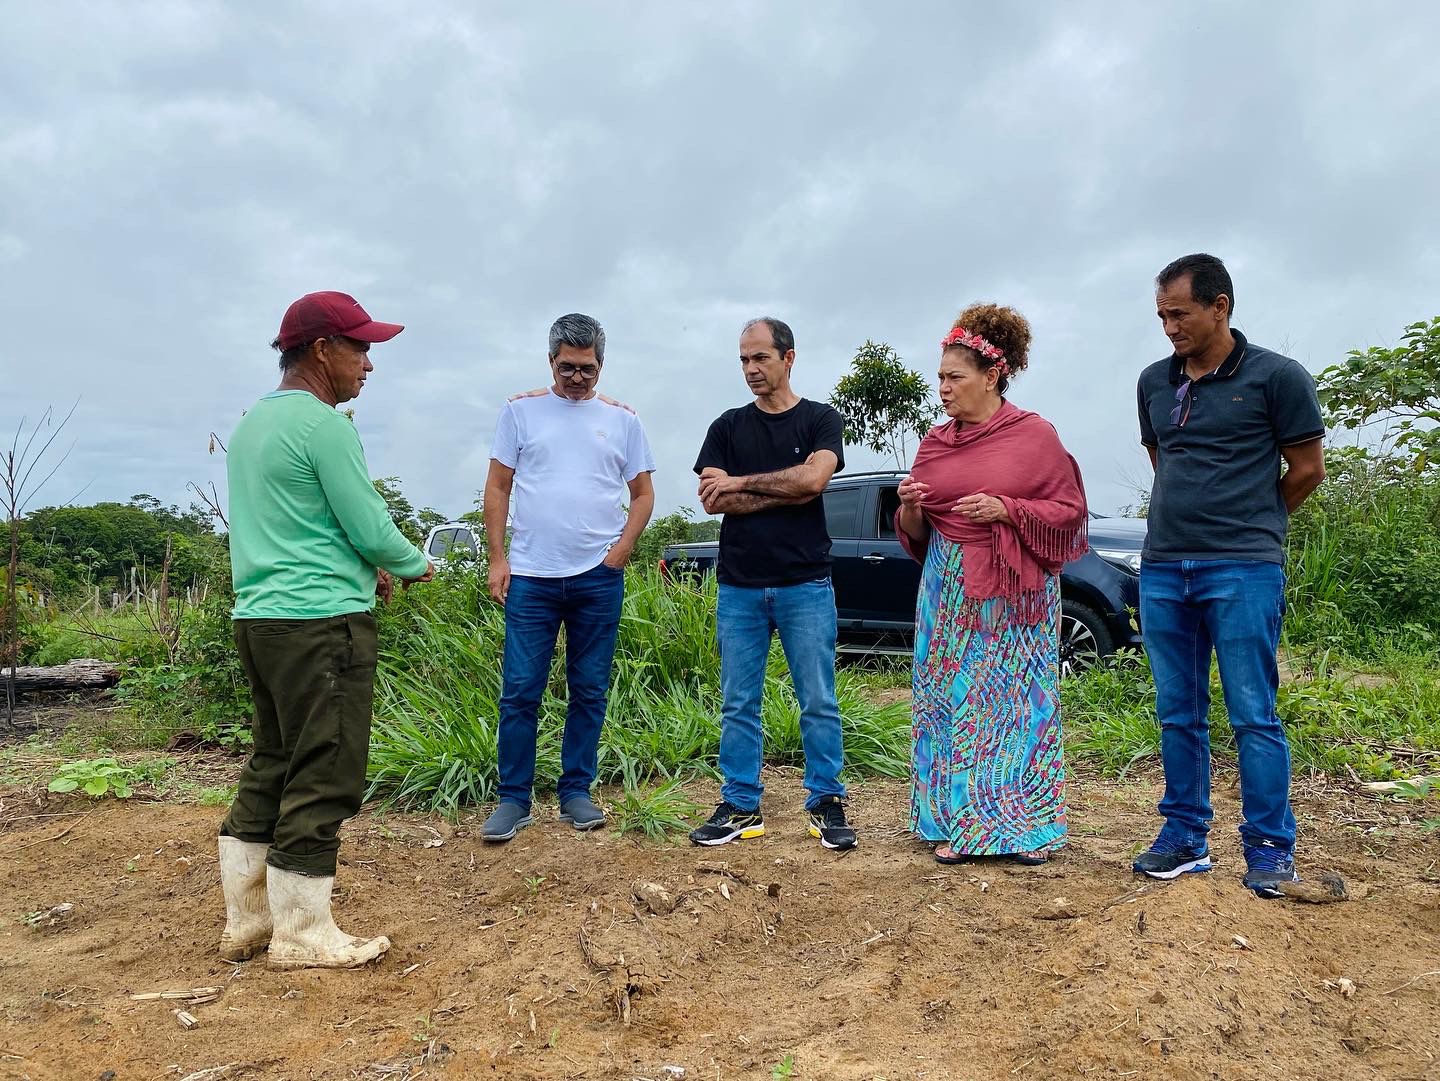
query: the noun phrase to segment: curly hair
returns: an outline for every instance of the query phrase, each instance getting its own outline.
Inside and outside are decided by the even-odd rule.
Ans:
[[[1007,363],[1008,374],[1001,374],[996,389],[1003,395],[1008,387],[1010,379],[1028,367],[1028,352],[1032,337],[1030,325],[1024,316],[1014,309],[992,303],[977,303],[969,306],[958,316],[953,325],[979,335],[1001,350]],[[967,348],[967,353],[982,371],[990,369],[995,361]],[[961,345],[950,348],[966,348]]]

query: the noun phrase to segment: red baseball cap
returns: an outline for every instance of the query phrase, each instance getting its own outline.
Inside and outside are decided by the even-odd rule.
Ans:
[[[403,325],[374,321],[354,298],[341,292],[323,291],[308,294],[293,302],[285,312],[275,344],[283,351],[334,335],[342,335],[361,341],[372,343],[388,341],[404,329]]]

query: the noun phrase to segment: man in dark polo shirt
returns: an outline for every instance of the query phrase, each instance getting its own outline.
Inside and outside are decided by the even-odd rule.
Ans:
[[[799,397],[789,385],[795,354],[792,329],[778,319],[760,318],[745,325],[740,338],[741,368],[755,401],[724,413],[712,423],[694,467],[701,478],[699,494],[706,512],[723,514],[719,548],[717,632],[720,653],[723,708],[719,765],[724,778],[719,805],[709,821],[689,834],[695,844],[712,845],[761,836],[762,694],[771,638],[778,632],[799,701],[810,833],[829,849],[853,849],[857,837],[845,817],[841,723],[835,692],[836,609],[830,575],[830,544],[821,494],[834,473],[843,467],[843,419],[833,407]]]
[[[1247,867],[1242,883],[1262,896],[1278,896],[1281,883],[1298,880],[1293,859],[1296,825],[1289,805],[1290,759],[1287,740],[1275,708],[1278,677],[1276,656],[1284,606],[1284,544],[1289,516],[1324,479],[1323,428],[1313,377],[1297,362],[1254,344],[1229,325],[1235,302],[1232,280],[1220,259],[1198,253],[1174,261],[1157,276],[1157,312],[1175,355],[1146,367],[1137,384],[1141,436],[1155,471],[1140,579],[1140,620],[1156,688],[1166,786],[1158,809],[1165,821],[1153,846],[1134,861],[1134,870],[1162,880],[1209,870],[1210,783],[1209,680],[1212,650],[1218,662],[1224,695],[1238,750],[1243,820],[1239,826]]]

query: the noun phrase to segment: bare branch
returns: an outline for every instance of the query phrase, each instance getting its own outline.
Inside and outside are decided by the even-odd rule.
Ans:
[[[209,513],[229,529],[228,521],[221,507],[214,481],[210,482],[210,494],[205,493],[194,481],[187,482],[187,488],[195,493],[206,507]]]
[[[26,494],[26,487],[30,474],[43,458],[73,415],[79,403],[78,397],[65,416],[58,424],[50,436],[31,459],[13,494],[19,510],[23,512],[27,499],[37,493],[65,460],[75,445],[73,442],[60,461],[43,480]],[[21,455],[20,463],[23,467],[27,459],[30,445],[39,429],[38,424]],[[45,416],[51,417],[53,409],[47,408]]]
[[[10,545],[5,580],[4,604],[0,609],[0,668],[8,664],[5,682],[6,722],[14,728],[15,675],[19,660],[18,599],[19,541],[21,516],[29,500],[42,489],[68,457],[74,443],[36,484],[30,484],[30,479],[72,417],[79,403],[78,397],[65,416],[55,424],[53,407],[48,406],[21,445],[27,422],[23,416],[16,429],[10,449],[0,462],[0,486],[3,490]],[[42,428],[53,425],[53,429],[36,450],[36,441]]]
[[[45,485],[65,463],[77,443],[73,441],[51,470],[27,493],[22,489],[18,497],[18,513],[23,514],[31,498],[43,489]],[[26,477],[28,480],[28,470]]]

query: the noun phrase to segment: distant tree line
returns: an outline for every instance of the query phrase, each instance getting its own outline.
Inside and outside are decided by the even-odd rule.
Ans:
[[[228,583],[228,544],[224,535],[216,533],[209,511],[197,506],[185,511],[141,492],[125,503],[103,502],[87,506],[46,507],[30,511],[19,522],[19,581],[34,592],[64,602],[99,588],[102,594],[128,591],[133,580],[157,578],[165,564],[167,541],[170,549],[169,577],[173,588],[197,581],[209,581],[222,572]],[[10,524],[0,521],[0,545],[9,550]]]

